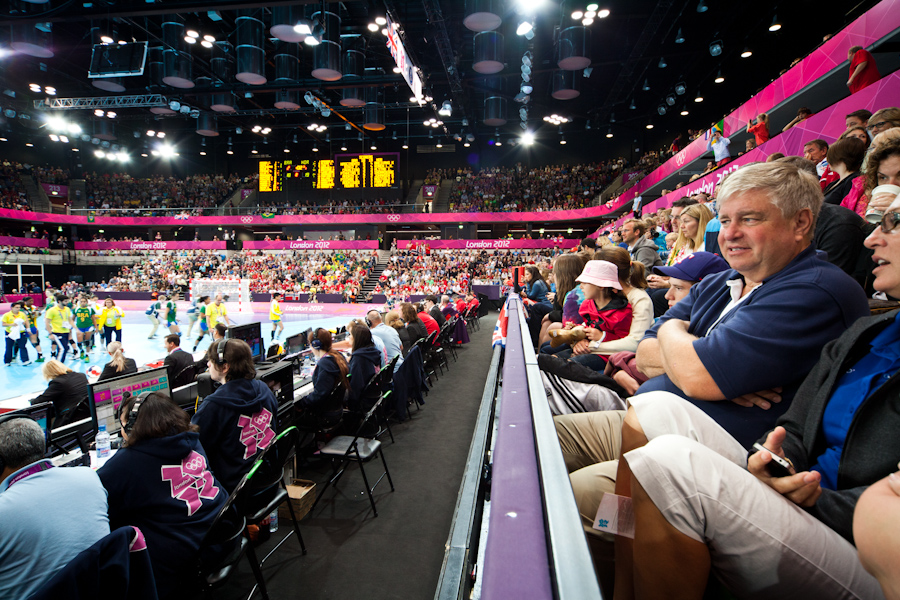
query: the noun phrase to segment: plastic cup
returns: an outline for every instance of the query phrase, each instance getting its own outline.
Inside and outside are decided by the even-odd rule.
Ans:
[[[900,195],[900,186],[889,184],[884,184],[874,188],[872,192],[872,198],[881,193],[889,193],[895,195],[895,196]],[[865,217],[868,222],[875,224],[880,222],[883,217],[883,211],[874,208],[867,210]]]

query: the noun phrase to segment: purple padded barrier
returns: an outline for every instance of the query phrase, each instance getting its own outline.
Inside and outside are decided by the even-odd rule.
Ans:
[[[502,288],[498,285],[489,285],[473,284],[472,288],[474,292],[484,294],[490,300],[500,300],[501,296],[500,289]]]
[[[483,574],[482,597],[491,599],[506,598],[546,600],[553,597],[541,491],[524,355],[518,313],[521,308],[518,303],[511,303],[503,370],[503,383],[497,436],[494,449],[491,490],[491,511]]]

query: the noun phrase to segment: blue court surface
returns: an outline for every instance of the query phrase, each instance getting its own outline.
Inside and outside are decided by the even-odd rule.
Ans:
[[[165,358],[164,338],[169,333],[164,323],[158,328],[155,339],[148,339],[152,326],[145,315],[135,312],[126,312],[122,329],[122,340],[125,356],[134,359],[139,366]],[[41,373],[42,364],[33,363],[26,366],[19,365],[17,359],[11,367],[0,366],[0,400],[11,398],[24,394],[43,391],[48,386]],[[328,329],[346,326],[352,317],[347,315],[331,316],[325,314],[305,315],[285,314],[283,322],[285,327],[278,339],[283,344],[287,337],[311,328],[322,327]],[[96,365],[98,373],[111,358],[102,346],[102,338],[96,336],[97,349],[89,355],[89,363],[73,358],[71,350],[65,364],[74,371],[86,372]],[[271,323],[268,319],[268,313],[241,313],[236,311],[228,314],[235,325],[260,321],[266,348],[270,345]],[[195,323],[189,341],[184,338],[188,325],[188,319],[182,311],[178,313],[183,338],[182,349],[190,352],[199,334],[199,325]],[[37,322],[41,335],[41,344],[45,359],[49,360],[50,345],[42,318]],[[211,340],[210,335],[206,335],[195,353],[195,359],[201,359],[208,347]],[[35,348],[28,342],[29,357],[33,362],[37,357]],[[365,309],[361,308],[358,317],[362,319]]]

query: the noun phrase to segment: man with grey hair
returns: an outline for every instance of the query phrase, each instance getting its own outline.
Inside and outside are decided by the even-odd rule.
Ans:
[[[689,435],[665,407],[669,403],[686,402],[708,415],[747,448],[774,425],[776,419],[786,411],[799,385],[815,364],[823,347],[870,311],[861,287],[842,271],[817,255],[812,239],[822,196],[817,179],[792,165],[778,162],[748,165],[732,173],[716,195],[721,225],[718,242],[731,269],[708,277],[691,288],[690,294],[666,312],[638,344],[637,367],[650,379],[640,387],[628,410],[555,416],[556,428],[587,533],[597,535],[591,525],[604,492],[611,492],[625,462],[616,463],[620,453],[633,448],[625,438],[643,440],[667,433]]]
[[[394,371],[398,370],[403,361],[402,350],[402,342],[396,329],[386,326],[383,322],[381,314],[376,310],[371,310],[366,314],[365,321],[373,336],[379,338],[383,343],[387,353],[388,361],[393,360],[394,356],[399,356]]]
[[[107,495],[96,473],[87,467],[55,468],[49,460],[44,460],[45,442],[43,429],[29,417],[0,417],[0,530],[0,598],[28,598],[78,554],[109,533]]]

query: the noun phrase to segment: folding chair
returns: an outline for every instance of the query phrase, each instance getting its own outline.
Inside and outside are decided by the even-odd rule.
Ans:
[[[375,373],[369,381],[363,391],[363,396],[368,404],[370,401],[373,405],[387,394],[391,392],[392,384],[393,365],[396,363],[396,356],[395,359]],[[382,426],[388,432],[392,442],[394,441],[388,418],[387,419],[386,410],[382,402],[379,409],[376,413],[379,427],[378,431],[373,437],[380,437],[382,430]]]
[[[413,348],[418,348],[421,356],[426,377],[429,387],[433,386],[431,378],[433,374],[437,380],[437,375],[434,369],[433,362],[431,358],[431,354],[427,342],[427,338],[421,338],[414,343]]]
[[[286,502],[291,516],[293,528],[284,537],[258,564],[260,572],[264,563],[292,534],[296,532],[303,556],[307,552],[284,480],[284,466],[293,458],[296,444],[299,437],[299,430],[295,427],[290,427],[275,438],[262,454],[245,477],[245,491],[236,504],[238,509],[248,525],[258,524],[265,519],[282,504]],[[265,598],[264,584],[260,581],[259,585]],[[255,592],[255,586],[250,595]]]
[[[328,482],[336,488],[337,483],[346,470],[347,463],[357,461],[375,517],[378,516],[373,495],[373,491],[380,481],[386,476],[393,493],[394,487],[383,453],[381,442],[377,439],[362,437],[361,433],[375,414],[381,404],[392,394],[388,391],[377,399],[375,403],[366,413],[354,436],[339,436],[334,438],[318,451],[322,455],[331,457],[335,460],[340,461]],[[364,469],[364,463],[377,453],[380,457],[385,471],[370,488]],[[316,499],[310,511],[311,513],[324,495],[324,490]]]

